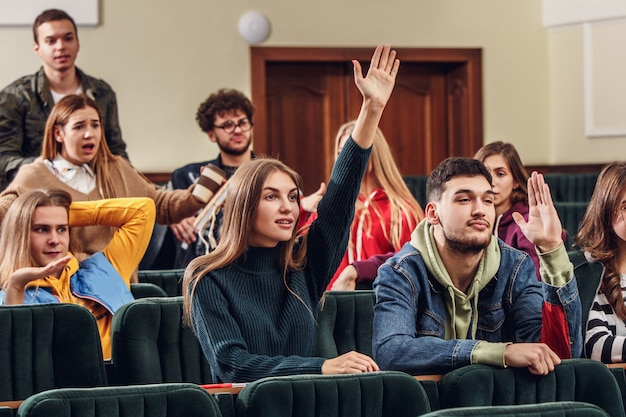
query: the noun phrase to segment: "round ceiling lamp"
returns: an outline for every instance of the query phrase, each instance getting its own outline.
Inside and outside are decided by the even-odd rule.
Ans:
[[[263,42],[269,37],[270,31],[270,21],[262,14],[256,11],[252,11],[244,14],[240,17],[238,25],[240,36],[246,41],[251,44],[255,44]]]

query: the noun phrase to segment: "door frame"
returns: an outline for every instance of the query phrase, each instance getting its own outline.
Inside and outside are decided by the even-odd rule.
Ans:
[[[478,48],[396,48],[400,62],[423,63],[436,63],[459,64],[462,70],[457,72],[463,78],[466,90],[463,95],[468,98],[451,103],[463,114],[464,126],[450,126],[449,136],[450,148],[456,156],[472,156],[483,144],[482,68],[482,50]],[[252,46],[250,50],[251,80],[251,97],[256,109],[254,118],[255,132],[253,146],[256,153],[263,154],[270,154],[267,137],[266,78],[267,63],[301,62],[334,62],[345,63],[355,59],[361,62],[369,62],[371,58],[372,48],[348,47],[274,47]]]

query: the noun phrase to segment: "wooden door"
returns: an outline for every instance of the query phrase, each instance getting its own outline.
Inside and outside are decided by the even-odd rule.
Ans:
[[[303,192],[308,194],[316,190],[320,182],[328,179],[334,159],[334,137],[339,126],[357,116],[362,99],[354,83],[351,59],[359,59],[366,72],[372,50],[363,48],[276,48],[252,47],[251,51],[252,73],[252,99],[257,109],[255,118],[254,148],[256,153],[277,157],[300,173],[303,179]],[[403,175],[426,175],[442,160],[450,155],[471,156],[482,144],[482,119],[481,66],[480,49],[399,49],[398,55],[402,62],[395,89],[381,121],[380,126],[388,141]]]

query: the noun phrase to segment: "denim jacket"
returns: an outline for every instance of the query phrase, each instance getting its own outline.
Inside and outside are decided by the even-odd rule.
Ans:
[[[581,321],[581,308],[575,276],[564,287],[556,287],[537,280],[534,264],[526,253],[517,250],[498,240],[501,253],[500,266],[494,277],[479,293],[476,339],[461,339],[445,340],[445,330],[446,310],[444,294],[445,289],[426,269],[421,253],[408,243],[394,256],[380,267],[374,286],[376,297],[373,327],[373,356],[381,369],[403,371],[413,375],[435,373],[444,373],[456,368],[471,364],[472,351],[481,340],[492,342],[537,342],[541,340],[542,318],[542,309],[544,302],[562,307],[567,321],[571,357],[580,357],[582,346]]]

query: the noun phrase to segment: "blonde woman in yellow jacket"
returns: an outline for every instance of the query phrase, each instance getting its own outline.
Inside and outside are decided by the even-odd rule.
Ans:
[[[111,331],[112,316],[120,306],[133,300],[130,290],[130,279],[142,258],[150,240],[155,218],[155,204],[150,198],[124,198],[72,203],[70,195],[62,190],[48,190],[40,189],[27,192],[16,199],[8,211],[0,233],[0,251],[3,255],[0,265],[0,303],[5,304],[31,304],[57,302],[79,304],[90,310],[96,319],[102,343],[104,359],[111,357]],[[104,225],[116,228],[114,236],[101,252],[97,252],[79,263],[69,250],[70,240],[69,229],[76,226]]]

